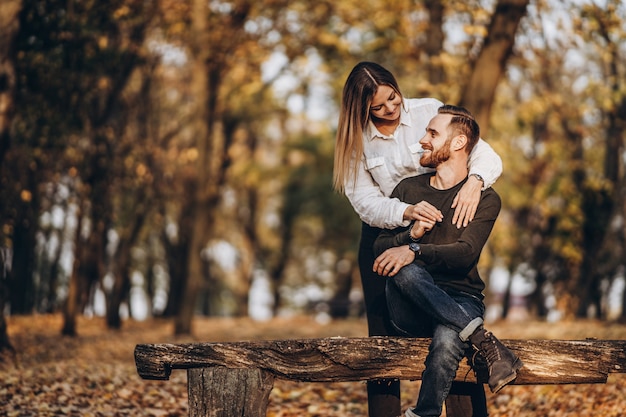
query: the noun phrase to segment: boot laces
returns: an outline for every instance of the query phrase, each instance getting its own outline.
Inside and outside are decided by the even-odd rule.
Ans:
[[[501,354],[500,349],[498,349],[496,341],[491,332],[485,332],[485,339],[481,342],[479,347],[482,352],[484,357],[490,367],[495,361],[501,360]]]

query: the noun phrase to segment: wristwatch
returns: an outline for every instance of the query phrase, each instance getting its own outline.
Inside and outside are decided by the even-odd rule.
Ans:
[[[411,242],[410,244],[409,242],[409,249],[415,253],[417,255],[415,256],[421,255],[421,248],[420,244],[415,242]]]
[[[474,176],[475,177],[484,184],[485,184],[485,182],[482,176],[476,173],[472,173],[471,175],[470,173],[470,176]]]

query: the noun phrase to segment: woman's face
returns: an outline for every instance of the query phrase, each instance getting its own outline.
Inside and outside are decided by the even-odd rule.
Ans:
[[[370,106],[370,114],[373,119],[376,119],[388,121],[393,121],[399,119],[402,101],[402,97],[391,87],[387,85],[382,85],[378,87],[376,94],[375,93]]]

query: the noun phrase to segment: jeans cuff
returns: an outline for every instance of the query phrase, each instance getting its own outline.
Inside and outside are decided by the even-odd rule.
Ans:
[[[471,335],[483,324],[483,320],[482,317],[477,317],[471,321],[459,334],[460,339],[464,342],[468,341]]]

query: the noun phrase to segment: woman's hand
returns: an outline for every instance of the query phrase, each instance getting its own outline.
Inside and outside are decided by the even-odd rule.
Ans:
[[[405,220],[424,221],[430,223],[440,222],[444,219],[441,211],[431,204],[425,201],[422,201],[414,205],[409,206],[405,211],[403,216]]]
[[[409,249],[408,245],[393,247],[388,249],[379,256],[376,259],[373,266],[373,271],[382,276],[387,276],[391,277],[397,274],[397,273],[402,267],[411,264],[415,259],[415,253]]]
[[[458,228],[465,227],[473,220],[480,200],[483,182],[474,176],[470,176],[466,182],[455,197],[451,208],[455,209],[452,221]]]

